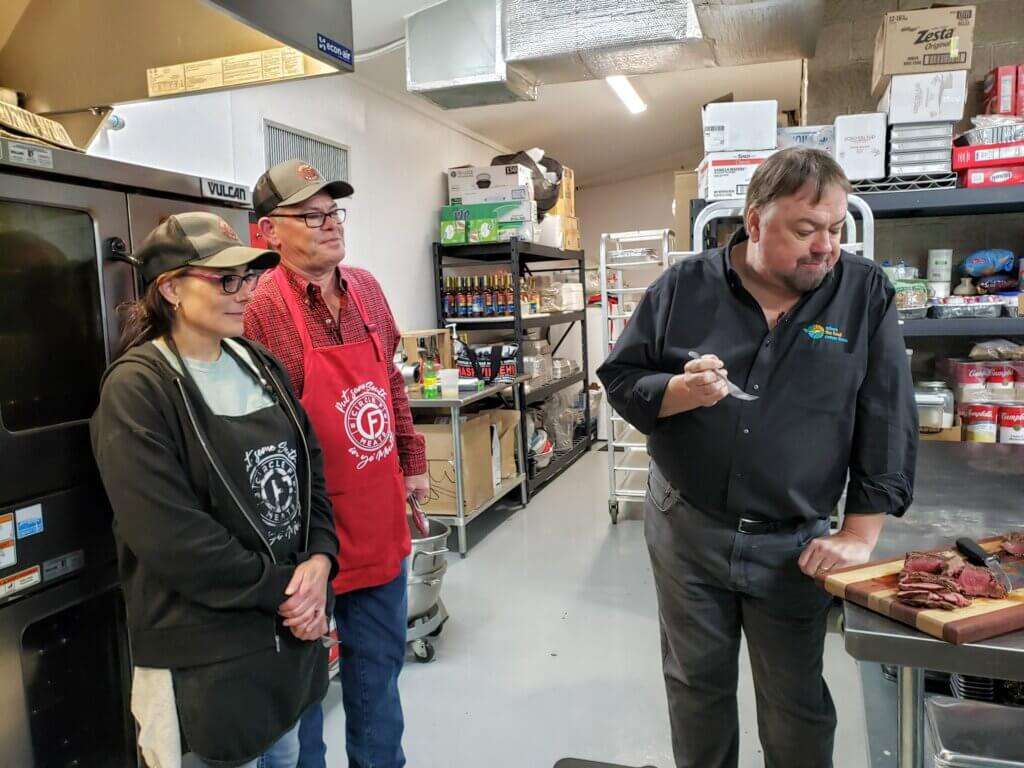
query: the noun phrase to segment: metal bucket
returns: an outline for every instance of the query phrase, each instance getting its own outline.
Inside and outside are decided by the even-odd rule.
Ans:
[[[440,598],[441,589],[444,575],[447,569],[447,563],[443,561],[441,567],[436,571],[420,575],[410,575],[408,582],[408,604],[407,619],[412,621],[430,612],[437,603]]]
[[[422,535],[409,516],[408,521],[412,543],[412,549],[409,556],[409,563],[408,572],[410,579],[414,576],[420,576],[438,571],[445,562],[445,556],[449,551],[446,544],[450,531],[450,527],[436,520],[428,519],[428,531],[426,535]]]
[[[408,558],[408,607],[407,618],[410,622],[428,613],[438,602],[444,575],[448,566],[445,556],[449,551],[446,544],[450,531],[450,527],[436,520],[428,519],[428,531],[426,535],[419,532],[410,515],[408,520],[412,542],[412,549]]]

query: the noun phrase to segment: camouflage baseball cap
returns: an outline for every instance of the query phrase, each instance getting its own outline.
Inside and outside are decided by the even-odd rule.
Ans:
[[[345,181],[326,181],[317,169],[301,160],[296,159],[279,163],[260,176],[255,185],[253,195],[253,203],[256,214],[260,217],[266,216],[277,207],[294,205],[304,201],[321,191],[325,191],[335,200],[353,195],[354,188]]]
[[[206,212],[189,212],[170,216],[151,232],[131,258],[147,284],[165,272],[188,266],[197,266],[211,268],[228,268],[247,265],[255,269],[268,269],[276,266],[281,258],[275,251],[249,247],[242,244],[237,234],[227,222],[214,214]]]

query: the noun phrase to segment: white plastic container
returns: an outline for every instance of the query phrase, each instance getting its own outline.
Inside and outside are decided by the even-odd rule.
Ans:
[[[927,280],[930,282],[941,282],[950,283],[952,277],[953,249],[930,249],[928,252]]]

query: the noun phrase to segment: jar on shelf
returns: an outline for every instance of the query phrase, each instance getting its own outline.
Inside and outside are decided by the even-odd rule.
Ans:
[[[930,423],[931,428],[948,429],[954,426],[956,408],[954,394],[943,381],[927,381],[918,383],[915,387],[915,393],[924,396],[931,396],[937,399],[928,398],[929,402],[937,404],[941,398],[941,417],[937,412],[934,421],[938,424]],[[922,429],[926,426],[922,423]]]

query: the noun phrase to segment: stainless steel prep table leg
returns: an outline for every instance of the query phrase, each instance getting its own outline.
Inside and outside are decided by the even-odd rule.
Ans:
[[[464,493],[463,480],[460,409],[457,405],[451,408],[451,421],[455,469],[456,511],[458,518],[458,535],[460,556],[465,557],[467,550],[467,544],[466,521],[464,505]]]
[[[924,768],[924,669],[900,666],[897,673],[898,699],[898,768]]]

